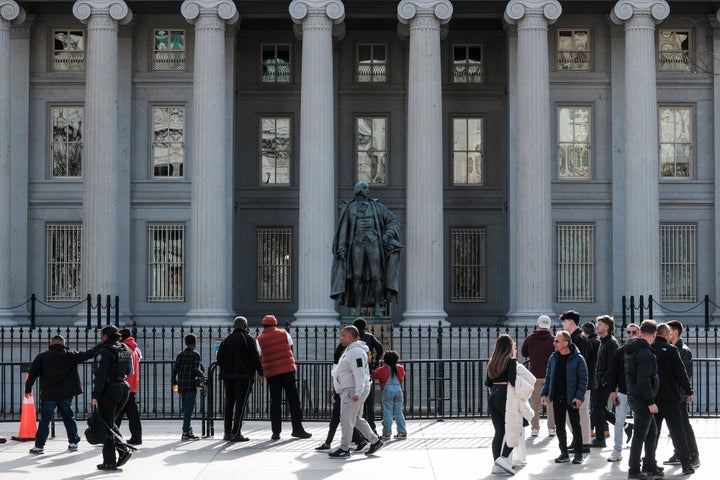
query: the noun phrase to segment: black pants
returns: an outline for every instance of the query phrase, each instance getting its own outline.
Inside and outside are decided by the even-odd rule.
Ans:
[[[370,392],[367,398],[364,403],[363,408],[363,417],[368,423],[373,432],[377,432],[376,428],[375,417],[375,388],[373,383],[370,388]]]
[[[607,408],[609,398],[611,391],[606,387],[602,386],[595,390],[595,400],[592,406],[592,425],[594,426],[596,433],[596,438],[601,440],[604,439],[604,432],[608,430],[608,423],[615,424],[615,414]]]
[[[505,416],[507,397],[507,385],[494,385],[491,390],[488,401],[488,406],[495,433],[492,442],[492,448],[493,460],[501,456],[508,457],[513,449],[504,444],[505,430]]]
[[[632,439],[628,464],[629,469],[628,473],[635,474],[641,472],[641,455],[644,446],[645,454],[642,467],[646,471],[651,471],[657,469],[657,464],[655,455],[655,451],[657,444],[657,430],[653,414],[649,410],[647,402],[637,395],[628,395],[628,401],[630,406],[634,413],[634,433]]]
[[[692,454],[688,446],[686,433],[683,429],[683,423],[680,404],[673,404],[657,403],[658,411],[654,416],[657,427],[656,445],[659,439],[663,421],[664,419],[667,423],[669,432],[675,451],[683,466],[690,466]]]
[[[224,431],[226,435],[236,436],[241,433],[242,426],[245,410],[252,388],[254,382],[254,378],[246,377],[248,378],[228,379],[223,379],[225,397],[224,414]]]
[[[692,457],[695,459],[699,459],[699,452],[695,436],[694,431],[690,423],[688,411],[688,407],[687,402],[683,401],[680,407],[680,411],[682,419],[683,427],[686,436],[686,440]]]
[[[325,442],[327,445],[331,445],[340,422],[340,397],[338,393],[333,393],[332,397],[334,401],[332,405],[331,416],[328,433]],[[357,429],[354,428],[352,440],[356,444],[364,440],[364,438]]]
[[[115,420],[119,411],[123,408],[129,396],[129,386],[124,382],[112,382],[107,384],[104,390],[98,399],[98,412],[108,425],[117,435],[122,436],[115,424]],[[116,465],[115,439],[110,433],[103,446],[103,463],[107,465]]]
[[[142,429],[139,411],[136,399],[136,392],[131,392],[125,405],[119,412],[115,420],[115,423],[119,430],[122,423],[123,416],[127,416],[129,424],[129,428],[131,435],[131,440],[135,442],[140,442],[142,439]]]
[[[561,454],[568,455],[567,433],[565,428],[566,414],[570,421],[572,436],[572,441],[571,445],[575,452],[582,452],[582,434],[580,421],[579,410],[568,404],[568,400],[565,396],[561,396],[552,400],[552,404],[556,425],[556,434],[558,438]]]
[[[281,396],[284,390],[286,399],[290,412],[293,431],[303,431],[302,418],[302,414],[295,376],[295,372],[288,372],[290,373],[281,374],[266,378],[269,387],[271,404],[270,407],[271,429],[273,434],[280,434],[282,427]]]

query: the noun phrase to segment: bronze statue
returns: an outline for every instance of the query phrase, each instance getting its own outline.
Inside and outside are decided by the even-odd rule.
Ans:
[[[359,315],[362,306],[374,306],[374,316],[381,316],[382,304],[396,296],[398,292],[400,251],[402,246],[399,240],[400,225],[396,216],[376,199],[369,198],[369,187],[366,181],[359,181],[354,188],[355,198],[343,205],[335,233],[333,244],[334,260],[331,275],[331,297],[349,308],[355,308],[355,315]]]

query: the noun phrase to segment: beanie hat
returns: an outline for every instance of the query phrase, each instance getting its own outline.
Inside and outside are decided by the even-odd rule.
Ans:
[[[263,318],[262,322],[262,326],[277,326],[278,324],[276,317],[273,315],[267,315]]]
[[[537,324],[538,328],[547,329],[551,328],[551,320],[549,316],[547,315],[540,315],[537,320]]]

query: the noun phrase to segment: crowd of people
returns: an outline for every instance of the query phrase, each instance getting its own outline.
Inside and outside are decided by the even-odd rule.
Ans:
[[[498,336],[487,367],[486,385],[490,388],[489,409],[495,431],[492,445],[493,473],[515,474],[514,468],[527,462],[525,456],[512,454],[525,425],[530,424],[532,438],[540,435],[540,409],[547,407],[547,436],[557,438],[560,453],[555,462],[581,464],[593,448],[605,448],[609,423],[614,426],[613,449],[607,460],[612,463],[622,461],[623,433],[630,444],[628,463],[628,480],[664,478],[664,467],[659,465],[655,455],[663,420],[667,424],[674,451],[672,456],[662,464],[679,466],[681,475],[692,475],[700,465],[698,446],[688,417],[687,404],[693,401],[692,374],[692,353],[680,338],[684,327],[678,319],[659,324],[650,318],[639,325],[632,323],[626,327],[626,341],[621,346],[615,336],[615,322],[611,315],[598,316],[594,322],[580,323],[580,314],[572,309],[560,315],[561,329],[551,335],[552,320],[545,314],[537,319],[537,328],[524,340],[521,352],[529,361],[529,371],[517,359],[516,346],[508,334]],[[567,423],[572,441],[568,443]],[[632,412],[633,424],[628,421]]]
[[[626,340],[621,346],[614,334],[616,328],[613,316],[603,315],[581,325],[579,313],[571,309],[560,316],[561,329],[551,334],[552,320],[548,315],[539,316],[536,329],[523,341],[521,352],[528,361],[519,363],[516,344],[508,333],[498,337],[487,365],[488,408],[495,432],[492,443],[493,473],[514,475],[516,466],[526,464],[525,427],[530,426],[531,437],[539,437],[542,408],[547,410],[547,436],[557,437],[559,452],[555,462],[581,464],[593,448],[605,448],[610,425],[614,426],[613,447],[608,462],[622,462],[623,436],[630,447],[627,478],[631,480],[664,477],[663,468],[655,457],[661,426],[666,422],[675,453],[663,464],[680,466],[682,475],[693,474],[700,465],[698,446],[688,417],[687,404],[693,401],[692,354],[681,338],[684,325],[675,319],[658,325],[653,319],[626,326]],[[31,454],[43,454],[52,417],[57,409],[67,430],[68,450],[77,451],[80,440],[71,402],[83,390],[76,365],[93,358],[92,406],[104,427],[102,470],[116,470],[129,460],[136,446],[142,444],[142,428],[137,402],[141,352],[130,330],[107,326],[101,330],[100,344],[84,352],[69,351],[62,336],[53,336],[48,350],[38,355],[32,363],[25,386],[25,395],[30,397],[35,380],[40,380],[40,421]],[[383,346],[367,329],[366,320],[360,318],[342,328],[332,367],[332,415],[326,439],[316,450],[327,451],[330,458],[346,458],[355,453],[375,454],[391,438],[394,421],[398,441],[408,437],[403,410],[403,384],[406,373],[397,351],[384,351]],[[270,399],[271,440],[281,439],[283,392],[291,419],[291,437],[307,439],[312,435],[304,429],[296,376],[293,339],[272,314],[263,317],[261,334],[252,338],[246,317],[235,316],[233,331],[218,345],[217,360],[224,389],[224,441],[243,442],[250,440],[242,432],[244,414],[255,382],[267,382]],[[184,336],[185,347],[173,363],[171,385],[179,397],[183,419],[181,441],[197,440],[191,425],[197,394],[205,382],[205,372],[193,333]],[[382,431],[378,433],[375,423],[374,380],[379,382],[382,400]],[[130,437],[126,442],[119,430],[124,417],[128,418]],[[338,425],[341,429],[340,444],[333,450],[332,444]]]

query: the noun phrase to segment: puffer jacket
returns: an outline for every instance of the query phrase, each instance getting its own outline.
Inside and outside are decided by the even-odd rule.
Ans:
[[[587,389],[588,379],[588,369],[584,359],[576,345],[572,345],[570,356],[567,361],[566,370],[567,394],[567,402],[569,406],[572,402],[574,398],[584,402],[585,393]],[[541,392],[541,396],[547,396],[550,401],[554,400],[555,391],[554,393],[556,370],[557,363],[559,360],[560,354],[556,351],[550,358],[546,375],[546,380]]]
[[[505,440],[508,446],[512,448],[517,447],[519,443],[523,429],[523,418],[530,422],[534,416],[534,412],[530,405],[529,400],[534,389],[536,378],[524,365],[518,363],[516,369],[516,374],[515,385],[508,383],[505,416]]]
[[[627,341],[624,346],[625,356],[625,372],[628,395],[640,397],[648,406],[653,404],[659,388],[659,381],[657,363],[655,355],[649,343],[644,339],[640,337],[636,337]]]

